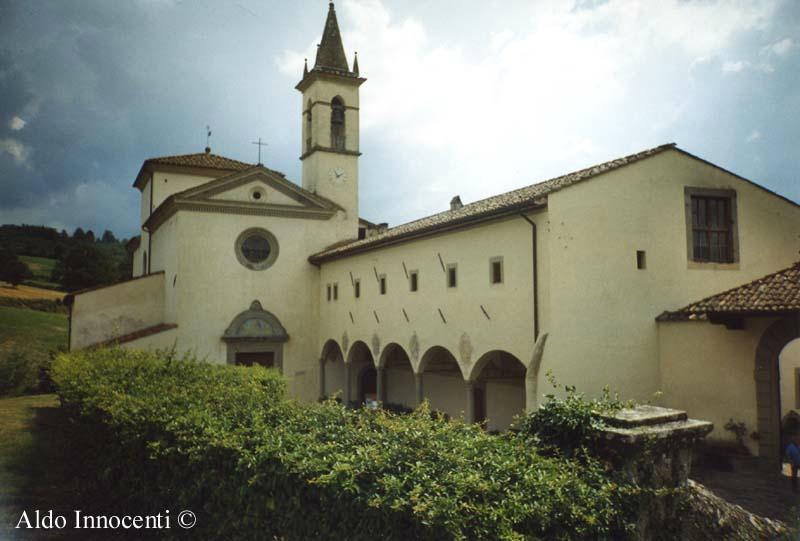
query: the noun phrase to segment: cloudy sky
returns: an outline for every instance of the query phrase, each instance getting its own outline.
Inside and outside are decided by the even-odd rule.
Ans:
[[[361,74],[369,79],[361,88],[361,214],[368,219],[396,224],[444,209],[455,193],[467,202],[669,141],[800,202],[800,0],[711,1],[663,0],[554,1],[472,0],[341,0],[336,7],[349,60],[358,50]],[[300,94],[293,88],[301,76],[303,57],[312,58],[327,12],[327,1],[234,0],[230,2],[150,0],[113,1],[102,0],[0,1],[0,222],[113,230],[120,237],[137,232],[138,192],[130,186],[144,158],[203,151],[207,123],[212,127],[213,152],[249,162],[256,162],[255,138],[268,141],[264,163],[300,181]]]

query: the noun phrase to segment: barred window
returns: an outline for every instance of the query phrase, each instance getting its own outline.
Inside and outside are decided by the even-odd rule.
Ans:
[[[693,260],[700,261],[730,263],[734,261],[733,248],[731,202],[730,198],[720,197],[691,196],[692,218]]]

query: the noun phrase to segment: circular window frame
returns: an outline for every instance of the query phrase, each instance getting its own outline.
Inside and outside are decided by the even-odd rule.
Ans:
[[[275,236],[270,232],[265,229],[257,227],[247,229],[239,234],[235,242],[235,253],[238,260],[241,265],[250,270],[258,271],[267,269],[273,265],[277,258],[279,253],[279,245]],[[259,235],[265,238],[270,246],[270,255],[263,261],[256,263],[249,261],[242,252],[242,246],[246,239],[253,235]]]
[[[263,190],[261,186],[256,186],[250,190],[249,196],[251,201],[259,202],[263,202],[266,198],[266,194],[264,190]],[[255,196],[258,194],[258,197]]]

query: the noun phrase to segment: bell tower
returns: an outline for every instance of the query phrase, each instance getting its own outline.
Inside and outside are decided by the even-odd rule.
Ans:
[[[294,87],[302,93],[302,184],[304,188],[329,199],[341,206],[344,210],[348,236],[356,237],[358,233],[358,158],[361,154],[359,150],[359,87],[366,79],[359,77],[358,59],[356,55],[351,72],[346,58],[333,2],[331,2],[313,68],[309,70],[306,62],[302,80]]]

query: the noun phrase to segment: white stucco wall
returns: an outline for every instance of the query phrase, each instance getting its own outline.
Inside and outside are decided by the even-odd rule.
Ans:
[[[748,430],[745,442],[753,454],[758,454],[758,444],[748,436],[757,429],[756,390],[754,377],[756,349],[764,331],[774,320],[766,319],[748,319],[745,330],[728,330],[722,325],[715,325],[705,322],[677,322],[659,323],[659,345],[663,395],[658,399],[661,405],[687,411],[691,417],[714,422],[714,428],[708,438],[712,440],[736,441],[733,433],[724,429],[724,425],[731,419],[737,422],[744,422]]]
[[[455,356],[466,375],[484,352],[497,349],[505,350],[521,359],[529,360],[533,346],[531,226],[520,216],[376,250],[323,264],[317,296],[320,300],[320,343],[332,338],[341,346],[346,332],[350,345],[359,339],[372,346],[375,336],[380,346],[375,358],[379,358],[384,347],[393,342],[403,347],[416,371],[424,352],[433,346],[443,346]],[[490,285],[489,260],[496,255],[504,258],[504,283]],[[457,288],[448,288],[442,264],[457,263],[458,283]],[[409,271],[419,271],[419,290],[411,293],[404,266]],[[327,283],[339,285],[339,300],[327,301]],[[380,295],[376,274],[387,276],[387,294]],[[351,276],[361,281],[361,298],[355,299]],[[538,224],[546,221],[546,212],[530,215]],[[418,346],[415,354],[410,345],[415,334]],[[483,314],[482,305],[489,317]]]
[[[747,282],[792,264],[800,247],[800,208],[729,174],[675,151],[668,151],[550,195],[548,199],[549,220],[544,258],[552,270],[548,289],[550,306],[544,328],[550,335],[543,359],[542,372],[551,369],[561,383],[572,384],[590,393],[599,393],[606,383],[629,399],[649,399],[662,385],[655,317],[665,310],[673,310],[704,297]],[[733,265],[698,264],[687,261],[684,191],[685,186],[736,190],[740,262]],[[636,250],[646,250],[647,268],[639,271],[636,266]],[[539,393],[551,392],[548,385],[540,385]]]
[[[110,339],[164,323],[164,274],[158,273],[110,286],[84,292],[76,295],[71,309],[70,332],[70,347],[74,350],[94,345]]]
[[[524,381],[515,381],[488,381],[485,388],[487,409],[487,430],[506,430],[511,424],[515,417],[525,411],[525,390]]]

